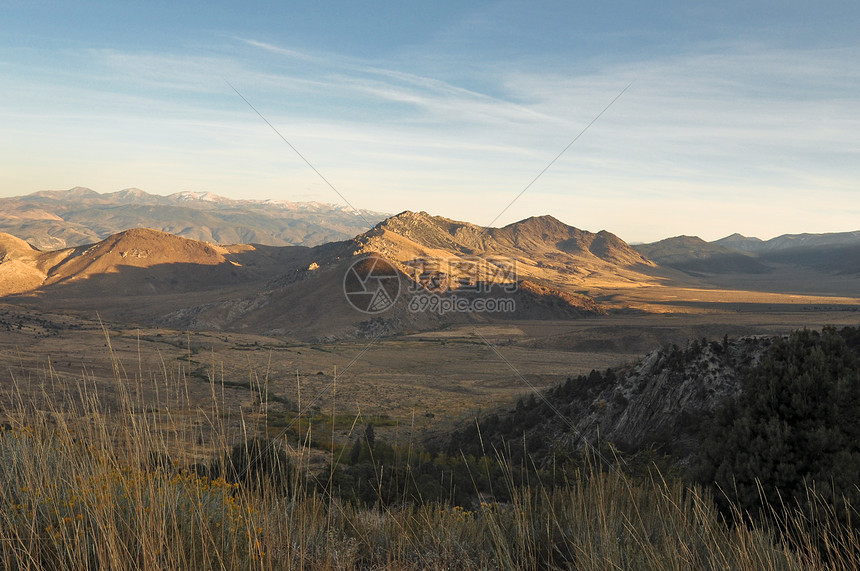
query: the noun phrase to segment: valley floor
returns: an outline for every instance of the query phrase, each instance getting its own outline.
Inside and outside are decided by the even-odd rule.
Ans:
[[[130,393],[142,409],[157,410],[172,402],[171,423],[181,422],[178,402],[188,403],[183,418],[190,422],[205,408],[219,405],[218,413],[249,425],[261,424],[275,411],[298,407],[353,420],[354,424],[369,416],[388,419],[379,428],[383,436],[395,442],[448,430],[456,422],[513,401],[535,389],[547,388],[581,374],[632,362],[661,345],[675,343],[682,346],[691,339],[780,334],[799,328],[857,324],[860,319],[855,306],[797,306],[749,304],[717,312],[648,314],[628,313],[565,321],[510,321],[454,326],[439,330],[380,338],[324,343],[306,343],[280,337],[223,332],[187,332],[101,323],[97,316],[42,312],[18,306],[0,305],[0,393],[4,406],[18,402],[55,405],[78,394],[82,382],[98,389],[103,403]],[[335,440],[347,440],[351,434],[346,428],[334,434]],[[127,386],[117,387],[117,370]],[[204,455],[210,451],[201,449],[193,454]]]

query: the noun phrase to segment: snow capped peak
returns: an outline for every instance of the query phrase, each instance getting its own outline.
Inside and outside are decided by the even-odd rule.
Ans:
[[[177,201],[197,201],[221,203],[236,202],[230,199],[208,192],[183,191],[169,195],[168,197]]]

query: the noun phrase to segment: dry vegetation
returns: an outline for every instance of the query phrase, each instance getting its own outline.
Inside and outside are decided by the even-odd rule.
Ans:
[[[338,369],[337,404],[338,412],[386,415],[412,425],[413,415],[422,427],[433,428],[447,417],[474,412],[483,407],[513,399],[527,389],[474,333],[474,328],[405,337],[321,344],[293,342],[283,338],[222,332],[185,332],[162,329],[116,327],[109,327],[112,349],[120,361],[129,364],[129,373],[142,380],[133,390],[143,392],[143,401],[153,407],[156,393],[167,394],[178,389],[165,381],[167,375],[186,379],[183,388],[196,401],[209,397],[214,381],[231,411],[260,409],[260,386],[275,410],[279,399],[312,401],[325,412],[332,407],[332,378]],[[23,380],[20,389],[33,398],[40,398],[44,378],[54,378],[54,384],[70,383],[71,387],[84,374],[100,387],[103,400],[113,399],[114,383],[104,334],[98,321],[53,314],[42,314],[8,306],[0,308],[0,357],[4,381],[12,374]],[[537,349],[516,343],[506,346],[506,354],[537,386],[546,387],[565,380],[570,375],[607,367],[632,358],[634,354],[593,351],[569,351],[557,348]],[[490,326],[478,328],[486,338],[501,344],[526,339],[521,329]],[[53,387],[46,388],[52,399],[59,397]],[[50,363],[51,376],[44,371]],[[8,388],[8,380],[0,388]]]
[[[856,532],[839,526],[834,515],[811,527],[800,517],[788,519],[783,534],[747,522],[732,526],[724,523],[706,492],[676,481],[666,481],[656,472],[645,478],[632,478],[615,469],[601,470],[593,466],[569,475],[565,485],[549,490],[537,482],[511,490],[510,501],[500,504],[489,498],[473,508],[442,504],[407,505],[366,509],[318,492],[300,477],[306,457],[300,449],[290,451],[298,467],[289,483],[268,477],[277,467],[256,473],[253,455],[243,455],[233,474],[253,474],[255,478],[204,478],[167,461],[156,462],[197,436],[187,423],[177,422],[167,431],[158,415],[146,413],[129,393],[121,390],[121,409],[108,421],[100,398],[82,383],[75,407],[35,409],[23,398],[6,411],[8,423],[0,437],[0,470],[5,484],[0,492],[0,552],[6,569],[74,568],[79,569],[501,569],[574,568],[583,569],[855,569],[860,546]],[[216,416],[209,418],[208,434],[223,450],[239,436]],[[129,386],[119,363],[114,362],[117,386]]]
[[[224,332],[191,332],[107,324],[112,351],[135,383],[131,390],[149,409],[158,409],[158,398],[180,394],[194,402],[206,402],[215,386],[228,412],[260,415],[262,399],[270,411],[285,411],[284,402],[313,402],[324,413],[330,413],[334,403],[339,414],[388,416],[397,423],[381,428],[381,435],[393,441],[412,433],[444,431],[456,420],[512,401],[530,390],[481,338],[498,345],[505,358],[536,388],[549,387],[590,371],[632,362],[658,346],[706,337],[783,334],[798,328],[829,323],[836,325],[856,323],[856,312],[791,311],[766,313],[619,315],[569,321],[523,321],[458,326],[394,337],[325,343],[307,343],[282,337]],[[0,399],[7,404],[12,375],[19,380],[18,390],[33,403],[71,400],[82,377],[98,387],[103,403],[116,407],[116,385],[102,324],[97,320],[66,314],[43,312],[0,304]],[[332,381],[337,370],[338,379],[335,404]],[[167,382],[170,378],[183,379],[180,385]]]
[[[789,511],[779,530],[734,513],[735,524],[725,523],[708,492],[651,470],[647,475],[630,476],[617,469],[588,464],[563,476],[561,486],[545,487],[538,480],[515,486],[512,467],[505,481],[504,503],[487,496],[471,504],[401,502],[368,508],[340,499],[308,476],[325,479],[340,459],[335,445],[330,454],[274,439],[266,452],[279,451],[261,468],[255,437],[267,429],[263,422],[279,403],[268,402],[273,356],[291,351],[314,354],[314,365],[359,356],[359,347],[260,347],[261,338],[229,336],[222,349],[232,342],[231,354],[193,345],[200,337],[154,335],[157,344],[143,346],[128,335],[107,336],[100,330],[103,352],[77,372],[58,373],[49,361],[40,368],[11,366],[4,401],[5,426],[0,439],[0,470],[5,485],[0,492],[0,549],[5,569],[544,569],[854,569],[859,565],[860,543],[856,530],[840,525],[838,516],[810,491],[809,501],[824,514],[814,523],[801,516],[810,510]],[[410,365],[422,370],[431,364],[429,351],[421,363],[421,343],[431,343],[440,377],[475,360],[476,345],[451,332],[443,341],[396,340],[376,357],[393,369],[392,355],[410,354]],[[338,387],[336,396],[315,413],[313,382],[328,383],[332,377],[314,373],[305,388],[301,410],[319,416],[332,415],[326,430],[354,430],[358,416],[335,414],[372,395],[348,394],[346,381]],[[364,373],[377,375],[372,392],[398,387],[399,372],[386,384],[381,365],[363,361]],[[225,467],[220,474],[192,470],[193,465],[222,458]],[[223,377],[219,367],[203,364],[203,354],[232,358]],[[241,386],[230,386],[223,378],[239,380],[230,367],[245,368]],[[512,329],[496,330],[496,342],[511,337]],[[32,332],[46,325],[33,321],[27,325]],[[438,403],[456,410],[456,399]],[[505,390],[523,392],[512,383]],[[195,374],[202,366],[207,378]],[[238,354],[255,356],[241,361]]]

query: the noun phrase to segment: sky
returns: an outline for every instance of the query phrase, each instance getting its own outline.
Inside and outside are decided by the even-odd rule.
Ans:
[[[328,202],[388,213],[421,211],[482,225],[500,226],[534,215],[550,214],[568,224],[592,231],[606,229],[633,243],[686,234],[712,240],[736,232],[765,239],[785,233],[860,230],[860,4],[848,1],[604,2],[548,1],[322,2],[124,2],[0,1],[0,197],[83,186],[105,193],[135,187],[157,195],[185,191],[210,192],[232,198]]]

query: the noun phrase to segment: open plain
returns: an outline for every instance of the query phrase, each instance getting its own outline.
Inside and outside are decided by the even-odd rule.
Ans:
[[[288,337],[223,331],[176,330],[101,320],[96,312],[54,312],[8,304],[0,305],[0,356],[4,407],[26,402],[35,407],[61,407],[80,398],[82,387],[96,391],[106,410],[119,409],[121,395],[130,395],[141,411],[170,414],[171,422],[203,423],[200,414],[217,414],[235,424],[244,418],[243,429],[277,436],[283,429],[265,426],[268,419],[299,407],[306,413],[343,418],[334,439],[343,443],[353,436],[350,427],[373,417],[388,419],[377,430],[395,443],[431,436],[484,413],[509,406],[518,397],[565,382],[569,378],[634,362],[652,350],[668,344],[686,345],[692,339],[784,334],[800,328],[855,325],[860,321],[860,303],[848,298],[813,297],[800,304],[777,294],[726,295],[708,291],[677,302],[671,293],[657,299],[637,295],[634,302],[662,310],[658,313],[628,311],[571,320],[485,320],[381,337],[313,342]],[[198,459],[213,451],[210,444],[192,450],[189,460]]]

